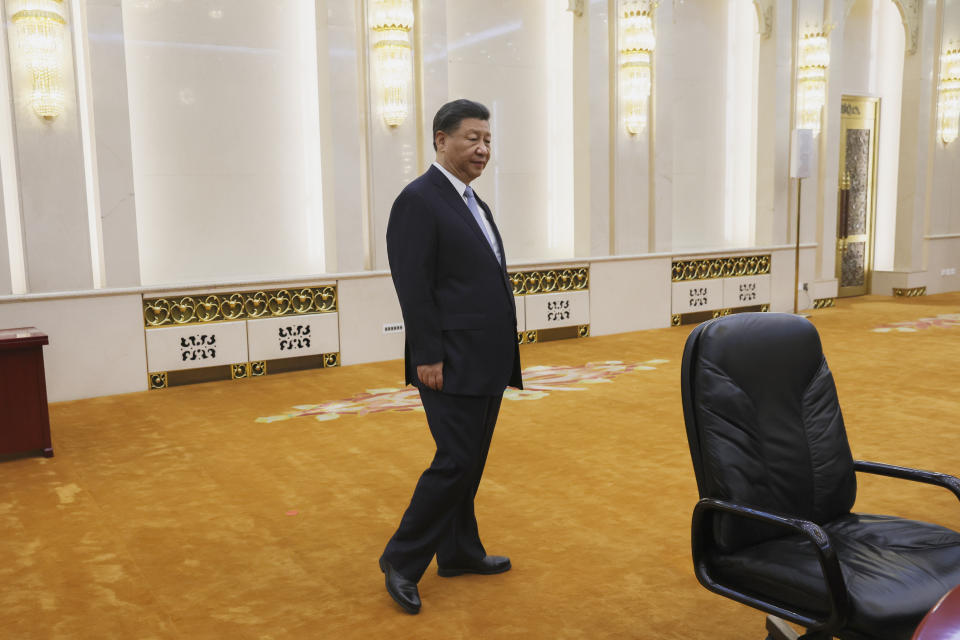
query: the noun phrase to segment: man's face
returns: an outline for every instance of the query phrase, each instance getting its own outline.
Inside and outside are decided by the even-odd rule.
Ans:
[[[467,184],[481,175],[490,158],[491,150],[491,135],[488,121],[475,118],[468,118],[461,121],[459,128],[450,134],[440,131],[436,135],[438,158],[445,168]]]

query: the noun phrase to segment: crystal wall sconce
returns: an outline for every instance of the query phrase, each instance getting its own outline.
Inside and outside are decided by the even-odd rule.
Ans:
[[[65,46],[66,16],[63,0],[12,0],[8,5],[10,20],[16,30],[16,38],[20,55],[20,61],[32,75],[32,88],[30,96],[30,103],[36,114],[45,119],[54,119],[64,111],[65,98],[62,82],[62,70]]]
[[[651,90],[652,55],[655,49],[655,40],[652,21],[652,11],[657,4],[639,0],[621,0],[619,16],[619,62],[620,78],[619,87],[625,128],[632,135],[638,135],[646,129],[648,121],[649,101]]]
[[[940,136],[946,145],[957,139],[960,128],[960,48],[954,48],[941,55],[938,97],[938,128]]]
[[[826,74],[829,63],[829,51],[827,35],[822,32],[804,34],[799,42],[797,84],[797,129],[811,129],[814,136],[818,135],[821,129],[821,119],[823,108],[826,102]]]
[[[371,0],[370,25],[374,64],[376,69],[375,75],[380,93],[380,105],[384,122],[390,127],[397,127],[405,121],[409,112],[408,101],[410,80],[412,76],[412,52],[410,36],[414,23],[412,0]]]

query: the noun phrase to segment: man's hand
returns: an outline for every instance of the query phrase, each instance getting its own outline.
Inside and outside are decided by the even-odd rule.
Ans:
[[[441,391],[443,384],[443,361],[435,363],[417,366],[417,374],[420,382],[429,388],[436,391]]]

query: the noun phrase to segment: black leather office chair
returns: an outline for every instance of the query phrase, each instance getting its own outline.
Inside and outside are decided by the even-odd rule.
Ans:
[[[696,577],[705,588],[770,614],[768,638],[797,637],[783,619],[807,628],[804,638],[837,638],[856,640],[908,640],[926,612],[949,590],[960,583],[960,534],[940,526],[888,516],[851,513],[856,497],[856,470],[942,486],[960,497],[960,479],[947,475],[852,459],[833,379],[824,357],[818,333],[808,320],[788,314],[748,313],[714,319],[696,327],[687,340],[682,361],[682,397],[687,434],[700,497],[693,514],[691,534]]]

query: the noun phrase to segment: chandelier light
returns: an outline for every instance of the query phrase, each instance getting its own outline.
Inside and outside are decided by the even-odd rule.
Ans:
[[[827,36],[823,31],[802,36],[799,45],[798,63],[797,112],[797,129],[811,129],[814,135],[818,135],[821,128],[821,119],[823,108],[826,102],[826,74],[829,63],[829,53]]]
[[[384,122],[391,127],[397,127],[405,121],[408,115],[408,101],[410,80],[412,76],[412,52],[410,36],[414,22],[412,0],[372,0],[370,26],[372,37],[373,54],[377,80],[381,94],[381,109]]]
[[[620,92],[624,123],[629,134],[634,135],[642,133],[647,128],[649,99],[651,92],[651,61],[655,43],[650,3],[636,0],[622,0],[619,24],[619,44]]]
[[[941,138],[946,145],[957,139],[960,128],[960,48],[955,48],[948,51],[941,56],[938,99],[938,106],[939,118],[938,127]]]
[[[38,116],[47,119],[54,119],[62,113],[65,105],[65,96],[62,84],[62,71],[65,43],[66,15],[63,0],[12,0],[8,6],[11,22],[15,26],[18,46],[22,56],[22,60],[32,77],[32,90],[30,96],[30,104]]]

